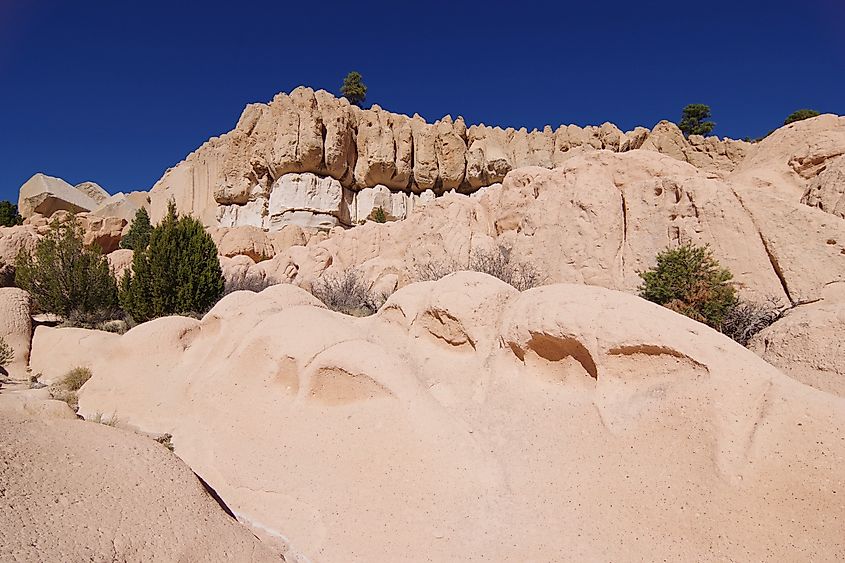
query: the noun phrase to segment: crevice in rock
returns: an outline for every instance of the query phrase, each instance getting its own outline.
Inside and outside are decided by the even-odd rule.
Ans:
[[[770,249],[768,241],[757,224],[754,216],[746,206],[742,199],[732,186],[731,190],[750,219],[765,251],[774,272],[779,281],[786,296],[792,306],[796,303],[790,293],[786,279],[776,257]]]
[[[621,203],[623,226],[622,238],[620,248],[621,271],[622,277],[624,280],[625,272],[625,249],[627,245],[627,231],[628,227],[627,212],[627,204],[624,192],[624,190],[620,189]]]
[[[227,515],[231,517],[232,519],[237,520],[237,518],[233,511],[229,508],[214,488],[211,487],[201,476],[194,472],[194,474],[199,481],[202,485],[208,495],[217,502],[217,503]]]

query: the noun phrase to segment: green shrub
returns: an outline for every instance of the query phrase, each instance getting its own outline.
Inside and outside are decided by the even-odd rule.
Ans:
[[[0,202],[0,226],[6,227],[18,225],[22,224],[23,219],[18,212],[17,206],[10,202],[5,200]]]
[[[711,116],[711,111],[710,107],[704,104],[688,104],[682,111],[682,117],[678,126],[685,136],[696,135],[707,135],[712,132],[713,128],[715,127],[715,123],[711,121],[707,121]]]
[[[377,207],[372,213],[373,222],[374,221],[377,223],[386,223],[387,219],[386,214],[382,207]]]
[[[342,95],[352,104],[360,107],[366,97],[367,91],[367,86],[363,83],[361,74],[355,71],[353,71],[348,73],[344,79],[340,90]]]
[[[211,307],[224,293],[224,282],[215,244],[200,222],[189,216],[178,217],[175,206],[171,201],[166,217],[151,231],[149,243],[145,249],[135,251],[132,269],[121,280],[120,301],[126,312],[138,323],[171,314],[200,313]]]
[[[42,312],[52,313],[67,317],[87,318],[93,316],[112,314],[117,308],[117,297],[116,282],[107,261],[98,248],[84,247],[81,229],[74,217],[65,223],[53,222],[49,232],[37,243],[32,255],[23,248],[16,258],[15,279],[17,286],[28,291],[32,297],[35,308]]]
[[[676,248],[668,248],[658,254],[656,267],[644,272],[638,272],[643,281],[639,289],[640,296],[648,300],[662,305],[715,328],[720,329],[724,319],[737,303],[735,291],[731,283],[732,275],[727,269],[722,268],[715,259],[707,246],[699,247],[689,243]]]
[[[0,337],[0,368],[4,367],[8,364],[13,360],[14,354],[13,350],[10,345],[8,345],[3,337]]]
[[[137,211],[129,230],[126,235],[121,240],[120,247],[124,249],[139,250],[146,248],[149,242],[152,230],[149,215],[146,209],[142,207]]]
[[[794,122],[803,120],[818,116],[820,114],[818,111],[810,109],[801,109],[794,112],[787,117],[784,122],[784,126]]]

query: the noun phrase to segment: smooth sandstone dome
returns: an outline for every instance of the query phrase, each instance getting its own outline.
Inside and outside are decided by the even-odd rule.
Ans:
[[[13,395],[0,397],[0,501],[4,522],[0,529],[0,560],[22,562],[65,561],[165,561],[178,562],[221,561],[283,561],[281,555],[260,542],[253,534],[224,513],[189,469],[162,446],[137,434],[76,419],[66,404],[55,401],[24,401]]]
[[[94,376],[79,393],[82,415],[115,414],[125,423],[151,433],[171,432],[177,455],[213,487],[240,520],[311,561],[622,560],[767,560],[836,560],[844,557],[841,459],[845,456],[845,400],[797,383],[725,337],[680,315],[627,294],[583,285],[554,285],[521,292],[483,274],[459,273],[435,282],[415,283],[395,293],[375,317],[351,318],[323,309],[309,293],[290,285],[229,295],[201,320],[169,316],[141,325],[120,337],[89,331],[62,338],[67,329],[37,329],[33,356],[57,350],[69,365],[89,360]]]

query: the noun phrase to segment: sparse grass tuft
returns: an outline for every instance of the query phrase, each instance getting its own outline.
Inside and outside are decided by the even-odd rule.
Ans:
[[[77,392],[92,376],[90,369],[85,367],[77,367],[67,372],[63,378],[58,382],[50,386],[50,394],[53,399],[62,401],[68,404],[74,410],[78,410],[78,401]]]
[[[76,367],[66,373],[62,380],[63,386],[68,390],[76,392],[91,378],[92,374],[89,368],[85,367]]]
[[[172,452],[174,451],[174,447],[172,443],[172,434],[166,433],[156,438],[155,437],[155,441],[164,446],[170,451]]]

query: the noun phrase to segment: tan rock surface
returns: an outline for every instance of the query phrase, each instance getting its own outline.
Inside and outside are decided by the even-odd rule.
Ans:
[[[191,212],[209,226],[253,225],[274,230],[285,224],[316,225],[305,215],[324,216],[322,195],[310,194],[319,205],[302,202],[294,184],[278,184],[282,176],[311,174],[336,181],[345,189],[355,191],[381,185],[393,192],[458,191],[466,194],[502,181],[508,171],[525,166],[556,167],[569,157],[569,150],[626,152],[640,147],[661,152],[711,172],[726,173],[734,169],[748,151],[749,143],[708,137],[686,140],[674,124],[662,122],[651,132],[642,127],[625,134],[609,122],[597,127],[560,126],[556,132],[549,126],[532,131],[473,125],[468,128],[462,118],[445,117],[429,125],[418,114],[412,117],[391,113],[375,105],[365,111],[323,92],[301,87],[288,94],[278,94],[269,104],[252,104],[246,108],[234,130],[204,144],[182,162],[166,172],[150,192],[153,222],[162,216],[171,197],[181,212]],[[268,200],[295,197],[299,214],[278,214],[278,220],[266,222]],[[340,224],[347,224],[339,215]]]
[[[31,225],[20,225],[12,227],[0,227],[0,268],[3,265],[13,265],[17,256],[21,249],[33,250],[39,238],[38,227]]]
[[[760,333],[753,339],[750,348],[767,361],[797,380],[822,390],[845,397],[845,341],[842,336],[845,332],[845,301],[825,301],[805,305],[792,310],[782,319]]]
[[[3,524],[0,528],[0,560],[26,562],[63,561],[164,561],[183,562],[216,561],[283,561],[282,557],[263,544],[251,533],[224,513],[189,469],[162,446],[145,437],[103,425],[68,419],[68,406],[54,401],[26,402],[2,396],[0,400],[0,488],[2,492]]]
[[[61,179],[37,173],[22,185],[19,192],[18,209],[22,217],[27,218],[36,213],[49,217],[56,211],[63,210],[73,212],[90,211],[98,207],[98,202],[83,190],[79,190]]]
[[[134,254],[133,250],[129,249],[118,249],[108,254],[107,258],[110,267],[117,280],[119,281],[127,271],[131,270]]]
[[[13,360],[4,368],[10,375],[21,377],[25,371],[29,358],[32,333],[31,308],[31,300],[29,294],[24,290],[12,287],[0,287],[0,335],[13,350]]]
[[[310,294],[290,285],[228,295],[202,321],[173,317],[145,323],[108,343],[81,348],[81,338],[36,338],[33,355],[63,352],[90,359],[94,375],[79,394],[82,415],[116,412],[128,424],[150,433],[171,432],[177,454],[213,487],[242,521],[289,539],[291,550],[313,561],[442,560],[573,560],[684,560],[693,552],[699,560],[837,560],[845,555],[840,523],[845,514],[840,498],[845,410],[844,400],[797,383],[725,337],[686,318],[626,294],[580,285],[554,285],[521,293],[482,274],[461,274],[410,286],[394,294],[377,316],[355,319],[319,308]]]
[[[81,191],[96,202],[97,204],[102,205],[105,201],[111,197],[109,193],[97,183],[88,181],[75,185],[74,189]]]
[[[825,167],[816,178],[811,181],[802,197],[801,202],[841,218],[845,219],[845,155],[834,159],[830,159],[825,162]]]
[[[828,114],[796,122],[778,129],[759,142],[754,144],[748,155],[729,176],[735,183],[762,188],[797,202],[806,190],[807,183],[820,173],[829,161],[845,153],[845,117]]]
[[[651,151],[632,151],[620,154],[603,151],[572,156],[553,171],[531,166],[510,172],[502,186],[489,187],[478,197],[447,195],[415,208],[406,220],[384,225],[370,224],[343,231],[333,231],[325,241],[314,241],[305,249],[292,248],[259,267],[277,281],[290,281],[305,288],[328,267],[382,270],[385,275],[399,274],[401,286],[417,278],[419,266],[429,263],[453,263],[466,269],[473,252],[494,246],[506,247],[518,261],[528,263],[543,274],[543,282],[584,283],[635,292],[640,280],[637,271],[653,266],[656,254],[667,246],[685,242],[709,244],[718,260],[732,271],[741,294],[760,301],[773,296],[786,304],[818,298],[824,287],[845,279],[845,221],[765,191],[717,179],[691,165]]]
[[[93,216],[104,217],[114,217],[122,219],[130,223],[133,221],[137,212],[140,208],[149,206],[148,195],[146,192],[132,192],[128,194],[118,193],[101,202],[99,206],[89,214]]]
[[[273,243],[266,232],[259,228],[251,226],[244,226],[232,228],[209,228],[209,233],[217,246],[219,255],[230,257],[238,255],[245,255],[257,261],[271,257],[275,254]]]

